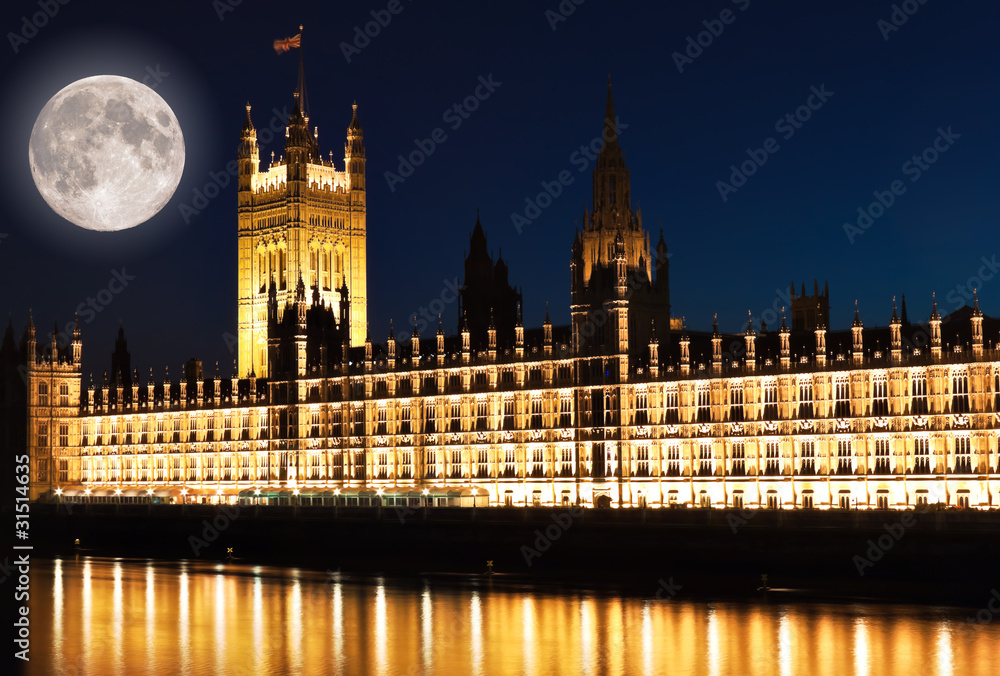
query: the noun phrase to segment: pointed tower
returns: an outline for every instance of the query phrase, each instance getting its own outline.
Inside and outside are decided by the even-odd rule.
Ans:
[[[852,326],[852,359],[854,364],[859,365],[863,362],[863,325],[859,316],[858,303],[856,299],[855,304],[855,314]]]
[[[974,307],[970,319],[972,327],[972,346],[973,354],[977,357],[981,356],[983,352],[983,333],[982,329],[983,319],[983,315],[978,305],[978,300],[977,291],[974,289]]]
[[[438,317],[438,326],[436,334],[436,348],[437,364],[439,367],[444,365],[445,361],[445,334],[440,314]]]
[[[471,339],[465,313],[463,312],[460,325],[460,332],[462,344],[462,363],[467,365],[470,361],[471,345]]]
[[[514,327],[518,302],[522,302],[522,295],[509,283],[508,266],[500,254],[495,262],[488,248],[486,231],[482,224],[477,209],[476,220],[469,239],[469,249],[464,264],[464,276],[462,284],[458,291],[459,299],[459,325],[464,321],[469,328],[472,350],[488,349],[490,321],[495,321],[498,345],[509,347],[514,340]]]
[[[931,342],[931,355],[936,360],[940,359],[942,352],[942,338],[941,329],[942,319],[937,310],[936,296],[932,291],[932,298],[933,304],[932,313],[929,319],[930,334]]]
[[[524,329],[520,303],[517,309],[517,316],[515,326],[515,355],[518,360],[522,360],[524,356]]]
[[[396,350],[397,346],[392,321],[390,318],[389,334],[387,341],[387,366],[389,370],[394,370],[396,365]]]
[[[239,373],[268,376],[268,289],[274,283],[278,322],[285,309],[295,304],[295,282],[301,277],[307,289],[318,291],[321,306],[338,307],[341,288],[351,288],[349,335],[350,346],[361,346],[365,340],[367,319],[365,149],[356,104],[347,133],[343,171],[336,168],[332,156],[324,160],[319,151],[317,130],[311,125],[304,95],[304,77],[302,69],[287,124],[283,158],[264,169],[260,169],[258,140],[248,105],[238,148],[238,213],[239,227],[238,303]]]
[[[543,345],[544,355],[547,359],[552,356],[553,348],[553,340],[552,323],[549,314],[548,303],[546,303],[546,312],[543,327]]]
[[[650,250],[649,235],[643,226],[641,213],[632,207],[630,176],[620,144],[610,81],[607,90],[605,117],[601,136],[603,143],[592,174],[592,208],[584,212],[582,229],[575,234],[571,258],[571,311],[574,347],[579,355],[624,355],[619,364],[627,367],[627,358],[641,360],[648,345],[651,320],[658,326],[660,339],[669,341],[670,309],[666,242],[661,238],[654,255]],[[617,318],[595,332],[594,313],[607,313]]]
[[[649,371],[651,378],[655,380],[659,377],[659,366],[658,343],[655,330],[655,320],[651,319],[650,333],[649,352],[648,358],[649,360]]]
[[[814,280],[814,289],[812,295],[807,295],[804,283],[802,284],[800,293],[797,297],[794,292],[794,281],[791,285],[792,294],[790,300],[791,304],[792,326],[792,331],[813,331],[820,325],[827,326],[829,322],[829,313],[830,309],[828,284],[825,284],[823,293],[819,293],[818,280]]]
[[[902,358],[901,337],[901,330],[902,322],[897,314],[897,310],[895,297],[893,297],[893,314],[890,323],[890,347],[892,363],[899,364]]]
[[[791,332],[786,322],[784,308],[782,308],[782,323],[779,331],[780,351],[780,361],[782,369],[787,369],[791,367],[790,338]],[[794,284],[793,289],[794,292]]]
[[[825,324],[820,324],[814,329],[815,339],[815,357],[817,366],[825,368],[827,355],[825,337],[827,330]]]
[[[494,321],[493,312],[491,308],[490,315],[490,321],[488,329],[488,359],[491,363],[496,361],[497,357],[497,331]]]
[[[753,327],[752,322],[752,314],[748,309],[748,322],[747,327],[744,333],[745,345],[745,367],[750,371],[754,371],[756,363],[755,345],[756,339],[756,332]]]
[[[111,357],[111,382],[128,387],[131,387],[131,362],[125,334],[123,324],[120,323],[119,329]]]
[[[413,331],[411,335],[411,360],[414,368],[418,368],[420,361],[420,337],[416,320],[415,318],[414,323]]]
[[[718,327],[717,314],[715,314],[713,320],[713,331],[711,339],[712,347],[712,369],[714,374],[720,374],[722,370],[722,343],[723,339]]]
[[[366,160],[363,138],[363,131],[358,118],[358,107],[356,101],[352,105],[352,119],[347,131],[347,139],[345,143],[345,164],[348,177],[348,189],[352,191],[359,191],[359,194],[363,194],[365,190]]]
[[[680,362],[681,372],[684,376],[690,374],[691,367],[690,360],[690,341],[682,318],[682,326],[679,346],[680,344]]]

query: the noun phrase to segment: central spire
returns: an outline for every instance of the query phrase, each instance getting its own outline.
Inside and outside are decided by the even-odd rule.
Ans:
[[[617,127],[615,119],[611,76],[609,72],[608,78],[605,119],[605,127],[609,128],[613,134],[615,141],[617,140]]]
[[[619,130],[615,115],[610,77],[609,75],[605,116],[600,138],[601,144],[593,173],[593,214],[592,225],[593,229],[637,230],[641,227],[631,205],[629,170],[626,166],[622,151],[618,143]]]

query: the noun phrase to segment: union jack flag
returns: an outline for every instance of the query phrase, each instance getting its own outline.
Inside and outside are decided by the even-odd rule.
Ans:
[[[293,48],[300,48],[301,33],[292,37],[283,39],[275,39],[273,45],[277,55],[288,51]]]

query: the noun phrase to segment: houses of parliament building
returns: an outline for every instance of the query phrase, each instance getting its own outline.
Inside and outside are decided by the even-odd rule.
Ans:
[[[630,194],[630,176],[618,138],[609,84],[602,149],[593,170],[593,200],[570,244],[571,325],[526,329],[521,322],[522,291],[509,282],[506,263],[488,254],[485,230],[477,217],[470,239],[457,331],[396,336],[391,325],[379,341],[367,329],[365,148],[356,105],[347,132],[343,169],[321,156],[309,116],[296,98],[282,157],[263,169],[249,105],[238,149],[238,371],[234,377],[206,376],[195,359],[181,373],[142,382],[132,370],[124,331],[120,329],[108,374],[96,387],[83,381],[79,327],[68,346],[46,340],[30,320],[20,341],[9,326],[0,351],[0,363],[19,365],[21,394],[2,393],[9,410],[21,396],[32,499],[87,502],[206,502],[319,505],[534,505],[655,508],[908,509],[923,505],[978,509],[1000,508],[1000,353],[994,345],[1000,322],[983,316],[977,304],[911,324],[904,303],[886,302],[887,328],[865,328],[858,310],[849,330],[828,330],[829,289],[791,287],[790,327],[753,326],[738,334],[688,330],[670,314],[668,255],[662,232],[654,245]]]

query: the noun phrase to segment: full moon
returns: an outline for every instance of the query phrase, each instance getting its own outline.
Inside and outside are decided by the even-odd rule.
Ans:
[[[80,227],[101,231],[116,231],[133,227],[150,219],[165,206],[178,186],[183,171],[185,156],[183,137],[177,118],[167,103],[149,87],[126,77],[102,75],[79,80],[62,89],[49,100],[37,117],[29,140],[29,162],[33,180],[43,198],[55,212]]]

